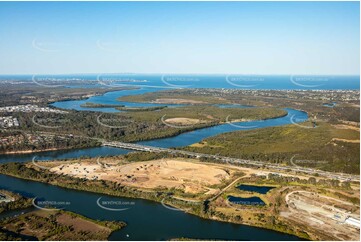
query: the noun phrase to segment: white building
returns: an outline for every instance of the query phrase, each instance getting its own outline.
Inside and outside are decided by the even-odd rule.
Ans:
[[[344,223],[350,225],[354,226],[358,228],[360,228],[360,220],[354,219],[356,218],[349,217],[347,218],[346,219]]]

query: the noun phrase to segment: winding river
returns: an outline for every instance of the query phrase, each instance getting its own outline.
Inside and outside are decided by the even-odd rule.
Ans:
[[[65,201],[69,204],[64,208],[94,219],[105,220],[118,220],[127,222],[128,226],[111,234],[109,240],[165,240],[183,237],[201,239],[246,240],[300,240],[298,237],[265,229],[253,227],[203,219],[180,211],[169,209],[159,203],[138,199],[119,198],[92,193],[62,188],[47,184],[19,179],[4,175],[0,175],[0,189],[5,189],[16,192],[28,197],[35,197],[49,201]],[[305,112],[286,108],[288,115],[283,117],[259,121],[225,124],[184,133],[174,137],[138,142],[142,144],[161,147],[177,147],[186,146],[200,141],[208,137],[227,132],[277,126],[305,121],[308,117]],[[42,152],[37,154],[37,160],[47,160],[73,158],[84,156],[92,157],[125,154],[129,152],[128,150],[106,147],[95,147],[95,148]],[[109,104],[119,103],[114,99],[120,96],[120,92],[111,92],[104,95],[80,101],[70,101],[52,104],[58,107],[82,110],[81,103],[90,102]],[[123,211],[112,211],[104,209],[97,205],[97,201],[100,197],[110,200],[119,200],[133,205],[128,209]],[[0,155],[0,163],[18,161],[22,162],[29,161],[33,158],[34,154],[11,154],[7,155]],[[138,89],[140,90],[122,91],[121,95],[132,95],[136,93],[143,93],[148,90]],[[137,104],[127,103],[127,106],[144,106],[144,104]],[[105,111],[115,111],[109,109]]]

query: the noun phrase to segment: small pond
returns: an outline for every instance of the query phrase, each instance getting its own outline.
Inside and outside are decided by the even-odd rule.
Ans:
[[[261,186],[245,185],[241,184],[243,185],[237,186],[237,188],[243,191],[256,192],[261,194],[265,194],[272,189],[276,187]]]
[[[245,198],[232,196],[228,196],[228,201],[234,204],[245,205],[256,205],[254,206],[260,205],[262,206],[266,205],[263,200],[258,197],[253,197]]]

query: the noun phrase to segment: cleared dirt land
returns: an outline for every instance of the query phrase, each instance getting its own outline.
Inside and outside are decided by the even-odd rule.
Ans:
[[[199,119],[187,118],[168,118],[170,119],[166,119],[165,122],[170,124],[185,125],[192,125],[200,123],[206,123],[206,121],[203,121]]]
[[[360,238],[359,233],[359,228],[347,222],[347,221],[355,219],[359,221],[360,219],[359,212],[359,208],[355,208],[354,204],[334,198],[318,194],[318,193],[306,191],[293,191],[288,193],[285,198],[288,209],[285,211],[281,212],[281,216],[297,223],[303,224],[315,230],[327,232],[328,235],[339,240],[354,240],[359,241]]]
[[[179,159],[161,159],[143,162],[137,162],[125,164],[109,163],[104,163],[103,161],[93,162],[79,162],[68,164],[64,164],[51,168],[50,171],[55,173],[93,180],[107,180],[116,182],[124,185],[147,189],[162,188],[172,188],[179,189],[187,193],[202,193],[213,194],[220,190],[213,187],[219,185],[226,181],[231,180],[231,175],[235,172],[231,169],[227,169],[217,165],[203,164],[196,162],[183,161]]]
[[[167,158],[144,161],[135,161],[147,158],[149,154],[140,153],[132,156],[124,156],[100,158],[87,158],[75,160],[35,162],[24,164],[3,165],[4,174],[11,174],[27,178],[40,177],[40,180],[52,184],[67,184],[71,187],[78,187],[82,190],[112,192],[121,187],[117,195],[130,195],[126,192],[136,190],[136,195],[148,199],[150,194],[162,195],[159,199],[167,205],[192,213],[212,219],[267,228],[296,235],[309,240],[359,240],[359,205],[360,189],[358,184],[353,182],[339,182],[319,176],[315,176],[294,172],[280,172],[260,167],[256,168],[234,166],[227,164],[210,163],[188,158]],[[238,198],[251,203],[230,203],[229,196]],[[264,205],[252,204],[254,197],[263,201]],[[239,185],[253,186],[251,190],[238,189]],[[274,187],[266,193],[260,192],[261,187]],[[77,186],[79,179],[71,179],[68,177],[81,178],[85,186]],[[207,208],[203,205],[207,199]],[[14,169],[21,173],[13,173]],[[58,176],[50,173],[63,174]]]

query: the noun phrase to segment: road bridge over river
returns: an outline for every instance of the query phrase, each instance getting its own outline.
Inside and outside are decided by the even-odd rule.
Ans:
[[[107,141],[102,141],[102,146],[107,146],[126,149],[139,151],[154,152],[166,152],[172,154],[179,155],[184,155],[189,157],[198,158],[208,158],[216,160],[221,163],[226,163],[236,165],[246,165],[260,167],[264,167],[275,170],[282,171],[289,171],[300,172],[305,173],[311,175],[318,174],[322,176],[326,177],[330,179],[335,179],[343,181],[353,181],[360,182],[360,177],[356,175],[352,175],[348,174],[329,172],[310,168],[295,166],[290,166],[275,164],[268,163],[259,161],[240,159],[222,156],[216,155],[199,153],[182,150],[172,149],[159,147],[149,146],[133,143],[129,143],[114,141],[109,142]]]

